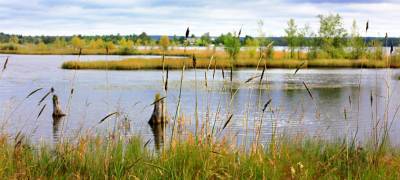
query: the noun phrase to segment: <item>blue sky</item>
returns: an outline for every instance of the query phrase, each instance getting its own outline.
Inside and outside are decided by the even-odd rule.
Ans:
[[[187,26],[191,27],[191,32],[200,35],[208,31],[212,35],[217,35],[228,32],[237,31],[243,25],[243,34],[257,36],[257,20],[263,20],[264,24],[263,30],[267,36],[283,36],[286,22],[293,17],[300,28],[307,23],[313,31],[318,32],[318,20],[316,16],[320,14],[338,13],[343,16],[345,28],[350,29],[353,20],[357,20],[360,31],[364,31],[365,21],[370,20],[370,30],[367,36],[383,36],[386,32],[395,37],[400,37],[400,0],[244,0],[240,1],[228,0],[104,0],[0,0],[0,32],[29,35],[64,35],[83,34],[87,35],[100,34],[138,34],[143,31],[156,35],[172,34],[183,35]]]

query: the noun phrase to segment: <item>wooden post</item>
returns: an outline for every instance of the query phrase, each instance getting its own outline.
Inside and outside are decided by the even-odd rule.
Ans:
[[[166,111],[164,98],[160,98],[160,95],[156,93],[154,105],[154,109],[151,117],[148,123],[151,125],[163,124],[168,122],[166,116],[165,117]]]
[[[58,96],[54,94],[52,99],[53,101],[53,112],[52,116],[55,117],[61,117],[65,116],[65,113],[62,112],[60,104],[58,98]]]

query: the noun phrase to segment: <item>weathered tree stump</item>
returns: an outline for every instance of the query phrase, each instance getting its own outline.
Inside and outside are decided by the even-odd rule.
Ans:
[[[168,123],[166,115],[166,111],[164,98],[160,98],[160,96],[158,93],[155,97],[154,105],[154,109],[151,117],[148,123],[151,125],[154,125]]]
[[[154,142],[156,150],[159,151],[161,150],[161,146],[162,148],[164,144],[164,126],[166,125],[162,124],[153,124],[152,126],[151,124],[151,129],[153,133],[154,138]]]
[[[66,115],[66,114],[62,112],[61,106],[58,99],[58,96],[54,94],[52,99],[53,101],[53,112],[52,116],[55,117],[62,117]]]
[[[53,116],[53,141],[56,143],[58,143],[60,138],[60,134],[59,130],[60,126],[60,122],[62,122],[63,118],[64,117],[57,117]]]

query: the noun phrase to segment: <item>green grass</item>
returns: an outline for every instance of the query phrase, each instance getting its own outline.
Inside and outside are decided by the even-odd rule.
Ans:
[[[193,138],[189,138],[179,143],[174,142],[170,147],[159,153],[154,153],[144,146],[137,136],[126,140],[120,139],[108,139],[88,137],[83,137],[76,143],[57,144],[54,148],[48,145],[34,146],[27,143],[16,144],[11,140],[4,136],[0,140],[0,176],[6,179],[50,179],[54,177],[72,179],[86,178],[99,179],[109,178],[114,179],[248,179],[377,179],[385,178],[390,179],[400,179],[400,154],[399,149],[388,148],[379,153],[369,148],[349,147],[340,142],[325,142],[316,140],[302,141],[282,141],[278,144],[269,145],[264,148],[254,148],[246,152],[240,147],[229,145],[229,141],[213,142],[200,141],[200,143],[195,143]]]
[[[333,59],[319,59],[315,60],[269,60],[265,61],[268,68],[296,68],[301,66],[301,68],[358,68],[362,67],[367,68],[385,68],[387,66],[385,61],[369,60],[359,60]],[[126,60],[114,61],[69,61],[62,64],[62,68],[67,69],[98,69],[121,70],[157,69],[162,69],[163,65],[161,59],[124,59]],[[210,67],[211,69],[215,67],[219,69],[222,68],[230,68],[230,61],[227,59],[221,59],[213,60],[210,64],[210,60],[206,58],[199,58],[197,61],[197,68],[202,68],[204,69]],[[184,63],[187,68],[193,68],[192,61],[191,59],[165,59],[165,67],[168,67],[172,69],[181,69]],[[264,61],[259,64],[258,59],[241,59],[236,62],[236,67],[241,68],[249,68],[256,67],[257,65],[263,65]],[[396,63],[392,63],[389,67],[395,68],[400,67],[400,64]]]

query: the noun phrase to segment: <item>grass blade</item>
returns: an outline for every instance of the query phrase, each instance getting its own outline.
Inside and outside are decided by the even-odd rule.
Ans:
[[[39,88],[35,90],[30,93],[26,96],[26,100],[27,99],[34,94],[39,91],[43,89],[44,88]]]
[[[207,72],[206,70],[204,74],[205,76],[205,86],[207,89],[208,84],[207,83]]]
[[[151,104],[150,105],[150,106],[155,104],[160,101],[166,98],[167,97],[164,97],[160,98],[155,101]]]
[[[42,97],[42,98],[38,103],[39,106],[52,92],[50,90],[49,92],[45,94],[46,95]]]
[[[41,115],[45,108],[47,104],[45,104],[41,109],[38,114],[36,119],[38,119]]]
[[[314,100],[314,99],[311,92],[304,81],[303,80],[303,84],[307,91],[312,100]]]
[[[233,114],[231,114],[228,119],[225,123],[221,131],[225,129],[231,120],[233,116]]]
[[[3,71],[5,71],[6,70],[9,59],[9,57],[7,57],[3,66],[2,72]]]
[[[255,79],[259,77],[261,77],[261,75],[255,75],[257,76],[253,76],[246,80],[245,83],[248,83]]]
[[[265,112],[265,111],[268,106],[272,101],[272,99],[269,99],[265,105],[264,106],[262,111]]]
[[[108,118],[118,113],[119,112],[115,112],[111,113],[106,116],[100,120],[98,124],[100,124],[106,120]]]
[[[195,54],[193,54],[192,59],[193,68],[195,68],[196,70],[197,60]]]
[[[232,83],[233,79],[233,67],[231,65],[230,70],[230,80]]]
[[[261,84],[263,79],[266,67],[264,65],[263,69],[260,79],[259,84]]]
[[[166,73],[166,79],[164,87],[165,91],[169,90],[168,89],[168,85],[169,71],[169,66],[167,66]]]
[[[302,69],[302,67],[305,63],[306,62],[302,62],[296,69],[294,73],[295,76],[300,69],[301,67]]]
[[[151,141],[153,139],[149,139],[144,145],[143,147],[146,148],[144,147],[148,147],[147,146]]]

